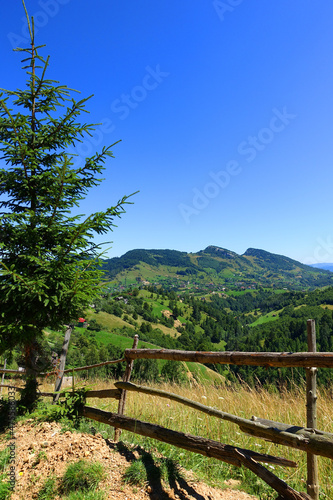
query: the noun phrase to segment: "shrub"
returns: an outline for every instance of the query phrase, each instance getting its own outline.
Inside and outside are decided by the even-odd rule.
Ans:
[[[151,359],[137,359],[134,365],[132,375],[132,379],[141,382],[145,381],[150,382],[157,382],[159,378],[159,372],[157,360]]]
[[[187,375],[187,371],[183,363],[176,361],[168,360],[164,365],[161,371],[161,376],[164,381],[178,384],[182,384],[188,381]]]

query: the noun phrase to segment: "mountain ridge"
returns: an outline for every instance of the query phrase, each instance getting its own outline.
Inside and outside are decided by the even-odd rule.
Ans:
[[[327,270],[333,272],[333,263],[318,263],[314,264],[311,264],[311,267]]]
[[[249,248],[241,255],[231,250],[213,245],[209,245],[204,249],[194,253],[167,249],[134,249],[127,252],[123,256],[104,260],[102,266],[108,279],[127,285],[143,282],[155,283],[168,287],[184,288],[185,285],[199,288],[203,286],[217,287],[244,288],[271,287],[293,289],[307,289],[333,285],[333,275],[330,271],[309,266],[283,255],[275,254],[261,249]]]

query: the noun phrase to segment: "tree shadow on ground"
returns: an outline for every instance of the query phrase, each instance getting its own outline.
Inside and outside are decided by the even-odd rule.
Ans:
[[[174,499],[175,493],[182,500],[189,500],[189,498],[196,500],[206,500],[205,497],[195,491],[186,480],[178,464],[173,460],[162,457],[156,457],[139,446],[131,447],[123,442],[115,443],[107,440],[108,446],[122,455],[129,462],[133,463],[140,460],[144,467],[146,475],[147,492],[152,500],[169,500]]]

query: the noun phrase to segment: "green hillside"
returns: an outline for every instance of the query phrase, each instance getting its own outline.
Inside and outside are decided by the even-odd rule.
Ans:
[[[225,288],[234,290],[249,289],[255,289],[261,287],[285,288],[291,290],[314,289],[314,288],[333,285],[333,273],[327,270],[311,267],[284,256],[275,254],[262,250],[250,248],[242,255],[226,249],[211,245],[205,249],[193,254],[172,250],[146,250],[142,249],[129,251],[121,257],[108,259],[103,262],[103,268],[106,273],[107,279],[112,280],[114,285],[123,286],[152,283],[168,288],[173,287],[179,290],[189,290],[201,292],[205,290],[221,290]]]
[[[289,291],[281,289],[263,288],[234,291],[204,293],[200,296],[186,291],[182,293],[149,285],[139,289],[131,287],[116,293],[104,293],[84,314],[86,321],[85,328],[77,324],[72,334],[66,367],[77,367],[123,357],[124,349],[132,347],[134,334],[138,334],[140,341],[139,347],[204,351],[302,351],[306,351],[306,322],[309,317],[315,319],[317,324],[317,351],[333,351],[333,287],[309,291]],[[183,365],[183,375],[195,382],[218,383],[226,379],[230,382],[236,381],[235,376],[251,385],[258,383],[280,385],[294,383],[304,379],[304,370],[251,368],[217,365],[197,366],[193,364]],[[165,363],[154,360],[137,361],[135,376],[142,380],[161,381]],[[48,331],[42,349],[45,354],[55,352],[60,355],[62,348],[63,332]],[[101,369],[96,369],[88,376],[121,377],[124,366],[110,365]],[[319,370],[319,382],[326,384],[331,382],[329,371]],[[20,351],[14,353],[13,363],[20,364]],[[169,367],[169,376],[173,369]]]
[[[190,375],[189,378],[198,382],[204,385],[208,383],[221,383],[225,382],[225,378],[223,376],[202,364],[193,362],[183,362]],[[130,348],[132,348],[133,342],[133,338],[126,337],[109,332],[101,332],[96,332],[96,340],[104,344],[111,344],[118,347],[123,350]],[[155,344],[139,340],[138,347],[140,349],[144,348],[151,349],[157,349],[162,348]],[[157,360],[157,362],[160,372],[165,364],[166,360]]]

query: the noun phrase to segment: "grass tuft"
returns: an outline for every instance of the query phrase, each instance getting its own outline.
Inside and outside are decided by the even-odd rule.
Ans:
[[[0,473],[3,473],[8,465],[10,461],[10,451],[8,447],[6,448],[0,452]]]
[[[124,482],[132,485],[137,486],[144,487],[147,481],[147,472],[144,464],[141,458],[140,459],[133,461],[124,474],[123,477]]]
[[[37,500],[53,500],[57,494],[57,491],[56,478],[53,474],[52,476],[48,477],[45,482],[43,486],[39,492],[37,498]]]
[[[9,485],[8,482],[5,481],[6,477],[0,475],[0,500],[9,500],[11,496],[11,490]]]
[[[144,487],[147,483],[152,484],[157,484],[161,486],[162,481],[168,486],[173,487],[176,481],[184,479],[184,476],[178,463],[174,460],[162,457],[154,457],[154,455],[141,449],[142,456],[138,459],[134,460],[123,475],[123,479],[125,483],[128,483],[134,486]]]
[[[61,490],[66,494],[77,491],[88,491],[96,488],[100,482],[105,478],[105,472],[103,466],[98,462],[92,462],[90,463],[84,460],[79,461],[68,465],[62,480]]]
[[[92,490],[91,491],[87,491],[81,492],[83,491],[72,492],[67,496],[62,500],[105,500],[106,498],[106,493],[102,491],[98,491]]]
[[[10,485],[8,481],[8,476],[6,470],[7,469],[10,462],[10,451],[8,447],[6,448],[0,452],[0,500],[5,500],[10,499],[11,495],[11,490]]]

